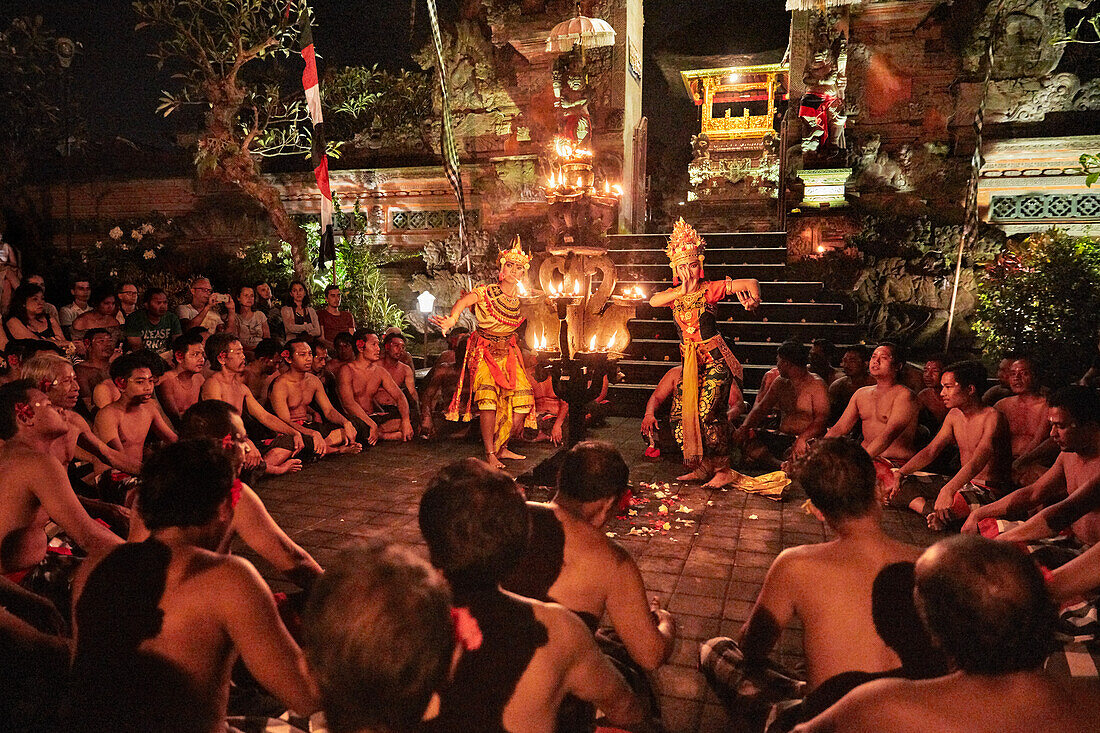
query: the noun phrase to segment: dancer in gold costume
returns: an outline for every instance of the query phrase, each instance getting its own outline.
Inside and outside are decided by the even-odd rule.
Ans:
[[[729,466],[731,428],[727,416],[727,405],[732,379],[741,387],[744,371],[718,331],[715,320],[716,303],[731,295],[736,295],[746,310],[754,310],[760,303],[759,284],[754,278],[706,282],[703,275],[704,239],[681,218],[675,225],[666,251],[673,271],[673,288],[652,295],[650,305],[656,307],[671,305],[675,322],[681,335],[682,377],[675,394],[671,417],[676,424],[675,435],[683,450],[685,464],[693,470],[678,480],[708,481],[707,486],[720,487],[731,483],[734,478]]]
[[[510,249],[500,254],[499,283],[478,286],[461,298],[446,317],[436,317],[431,320],[446,333],[453,328],[464,309],[473,306],[478,326],[467,341],[466,358],[453,399],[445,415],[448,420],[472,421],[474,406],[479,410],[481,433],[488,463],[497,468],[504,468],[500,459],[524,459],[507,447],[510,437],[522,429],[524,421],[535,405],[533,391],[525,371],[515,332],[524,319],[519,312],[518,284],[530,266],[530,256],[524,252],[517,236]]]

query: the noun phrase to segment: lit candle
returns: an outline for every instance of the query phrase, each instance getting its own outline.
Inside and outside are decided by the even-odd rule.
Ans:
[[[574,296],[579,296],[581,291],[580,290],[580,286],[579,281],[575,281],[574,284],[573,292]]]
[[[517,287],[518,291],[521,296],[527,296],[527,290],[522,282],[518,282]]]
[[[589,349],[590,352],[596,352],[596,337],[594,334],[590,340]]]
[[[612,187],[612,188],[616,196],[621,196],[623,192],[621,186],[617,184]]]
[[[606,180],[605,179],[604,186],[604,194],[608,194],[610,190],[608,181]]]
[[[613,333],[611,337],[609,338],[606,349],[609,352],[613,350],[613,347],[616,341],[616,334]]]
[[[582,186],[583,186],[581,177],[578,176],[576,183],[576,187],[578,188],[582,188]]]

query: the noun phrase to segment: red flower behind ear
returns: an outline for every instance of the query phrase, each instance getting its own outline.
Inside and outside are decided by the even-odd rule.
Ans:
[[[29,403],[23,402],[19,402],[14,405],[14,409],[17,417],[26,421],[33,419],[35,413],[33,408]]]
[[[38,386],[39,390],[45,393],[54,385],[55,381],[48,378],[44,378],[39,381]]]
[[[284,349],[281,353],[282,358],[285,360],[289,361],[291,355],[289,350]]]
[[[465,651],[475,651],[481,646],[483,639],[481,630],[477,621],[466,607],[451,608],[451,616],[454,627],[455,638]]]
[[[229,450],[233,447],[234,443],[234,439],[232,435],[225,435],[221,440],[221,448],[224,450]]]
[[[360,339],[355,342],[357,350],[361,352],[365,349],[366,341],[362,339]]]

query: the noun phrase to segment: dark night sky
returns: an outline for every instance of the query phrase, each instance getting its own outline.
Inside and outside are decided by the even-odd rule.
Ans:
[[[166,74],[158,74],[150,58],[151,32],[133,32],[136,18],[128,0],[0,0],[0,21],[6,25],[15,14],[40,14],[48,25],[84,45],[73,66],[74,88],[93,136],[122,137],[158,146],[168,143],[172,124],[157,117],[154,112],[161,89],[171,83]],[[645,112],[650,116],[651,130],[662,125],[653,112],[668,111],[668,91],[652,58],[656,50],[703,54],[753,52],[785,46],[788,21],[780,0],[645,0]],[[427,14],[423,0],[417,0],[415,42],[409,43],[410,0],[312,0],[316,15],[314,38],[325,64],[379,64],[392,69],[411,65],[410,53],[427,39]],[[452,15],[458,0],[438,0],[442,15]],[[674,116],[690,120],[691,107],[684,102]]]

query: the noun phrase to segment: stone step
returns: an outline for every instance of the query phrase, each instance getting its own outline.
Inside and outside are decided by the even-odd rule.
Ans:
[[[822,282],[804,281],[765,281],[760,283],[761,296],[764,301],[771,302],[817,302],[824,294],[824,286]],[[652,281],[648,281],[643,286],[640,281],[620,277],[616,289],[618,291],[632,287],[637,283],[642,287],[647,296],[672,287],[671,280],[656,284]],[[619,275],[622,276],[628,270],[624,267],[619,269]]]
[[[708,262],[705,269],[705,274],[708,280],[719,280],[728,276],[733,279],[746,278],[754,278],[762,282],[783,281],[786,265],[782,263],[761,263],[725,264]],[[667,265],[663,267],[651,267],[640,269],[635,273],[633,265],[622,265],[617,268],[617,278],[620,283],[638,284],[650,291],[671,287],[671,271]]]
[[[646,361],[630,359],[619,360],[619,370],[625,377],[623,381],[627,384],[656,385],[667,371],[680,363],[678,357],[667,361]],[[765,373],[773,367],[774,363],[755,364],[742,362],[745,386],[758,387]]]
[[[786,247],[787,239],[787,232],[735,232],[701,233],[705,241],[708,259],[712,248],[747,247]],[[664,249],[667,245],[670,234],[620,234],[606,237],[608,250],[655,249]]]
[[[627,358],[662,362],[666,360],[676,362],[680,361],[679,339],[661,339],[633,338],[626,351]],[[773,364],[776,357],[776,352],[781,342],[753,341],[740,341],[727,343],[737,358],[744,363]]]
[[[776,320],[795,322],[807,322],[814,321],[827,323],[839,320],[843,314],[843,306],[837,303],[797,302],[763,302],[755,311],[748,313],[738,301],[724,300],[716,304],[716,319],[722,321],[730,319],[762,322]],[[670,307],[653,307],[644,302],[636,307],[636,320],[672,320]]]
[[[835,344],[853,343],[860,339],[860,328],[855,324],[840,322],[832,323],[779,321],[719,320],[716,327],[730,345],[738,340],[779,343],[785,340],[794,339],[808,343],[814,338],[827,338]],[[680,337],[672,320],[646,319],[635,319],[630,322],[631,337],[676,340]]]
[[[747,264],[762,263],[785,264],[787,256],[787,247],[757,247],[713,248],[707,247],[704,263],[707,267],[719,264]],[[608,254],[618,266],[639,266],[662,267],[670,271],[668,258],[664,249],[650,249],[639,248],[624,250],[609,250]]]

